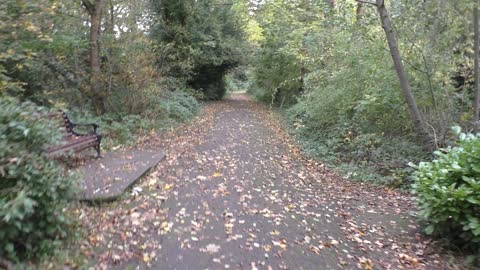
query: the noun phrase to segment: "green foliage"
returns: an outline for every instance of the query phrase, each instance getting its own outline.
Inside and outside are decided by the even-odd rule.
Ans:
[[[459,20],[457,14],[466,14],[471,18],[471,2],[461,4],[457,1],[429,2],[410,0],[387,2],[412,90],[426,123],[431,140],[427,145],[417,141],[412,135],[414,130],[391,58],[377,11],[364,3],[361,13],[357,14],[357,5],[353,2],[337,2],[333,9],[325,5],[325,1],[312,2],[271,0],[260,6],[251,20],[256,29],[250,27],[248,32],[258,45],[256,57],[252,64],[252,80],[248,91],[258,99],[274,106],[287,107],[287,117],[294,131],[304,143],[311,154],[338,164],[347,164],[351,167],[369,167],[382,181],[396,185],[407,182],[409,169],[406,165],[409,161],[418,161],[429,156],[424,148],[444,146],[452,140],[447,129],[455,122],[467,126],[471,117],[472,77],[473,72],[472,35],[462,30],[469,27],[469,20]]]
[[[243,45],[242,39],[243,35],[242,29],[236,8],[237,4],[227,4],[220,1],[167,0],[160,4],[156,1],[152,1],[152,7],[157,16],[157,22],[153,29],[153,36],[164,50],[160,56],[159,62],[168,67],[167,74],[180,78],[196,90],[202,91],[205,99],[214,100],[222,99],[226,91],[224,81],[224,77],[228,70],[234,67],[240,62]]]
[[[426,233],[448,237],[457,243],[464,244],[477,251],[480,245],[480,135],[460,133],[460,128],[456,126],[455,130],[459,138],[457,146],[439,150],[435,152],[436,159],[431,162],[421,162],[418,166],[413,187],[420,208],[419,217],[429,224],[425,229]]]
[[[225,85],[226,83],[227,92],[243,92],[247,91],[250,87],[250,83],[249,78],[250,74],[249,70],[244,67],[240,68],[237,68],[228,73],[225,77]]]
[[[42,71],[45,67],[39,52],[46,49],[52,40],[49,35],[49,31],[40,26],[52,20],[51,12],[52,8],[50,1],[43,0],[37,1],[9,1],[2,3],[2,8],[0,14],[0,94],[11,94],[23,96],[32,96],[35,92],[43,89],[42,85],[38,83],[38,79],[43,77],[44,72]]]
[[[199,104],[197,100],[192,96],[186,93],[180,92],[167,92],[166,96],[160,99],[155,109],[158,110],[158,114],[166,116],[170,119],[179,122],[185,122],[193,118],[197,113],[199,109]]]
[[[406,165],[411,161],[418,161],[429,158],[421,147],[412,140],[407,138],[400,138],[390,135],[365,131],[361,125],[350,120],[340,117],[337,123],[332,124],[325,129],[319,127],[313,128],[300,122],[294,109],[299,107],[297,105],[289,110],[286,116],[290,130],[298,139],[307,153],[328,163],[338,166],[353,178],[357,180],[368,181],[379,183],[396,187],[403,186],[411,181],[409,174],[412,170]]]
[[[84,23],[91,19],[80,1],[70,1],[30,0],[24,1],[6,0],[4,9],[0,9],[0,95],[13,96],[22,100],[29,100],[48,107],[59,108],[71,112],[74,120],[100,123],[104,137],[102,146],[109,148],[122,143],[132,143],[138,135],[160,127],[173,125],[177,122],[184,122],[196,109],[189,97],[183,94],[188,87],[194,65],[186,68],[188,74],[182,74],[176,64],[191,58],[193,51],[187,48],[188,54],[182,54],[175,58],[172,39],[160,43],[149,34],[157,32],[151,27],[156,15],[150,8],[150,0],[114,0],[104,6],[102,21],[103,28],[100,42],[101,72],[99,82],[105,104],[106,114],[97,117],[92,115],[92,105],[94,97],[91,92],[89,77],[89,51],[90,47],[89,34],[89,25]],[[180,9],[181,3],[172,3],[170,11],[174,13],[190,12],[190,8]],[[180,29],[171,28],[173,35],[181,35]],[[192,17],[188,16],[190,26],[195,27]],[[197,97],[205,97],[196,91],[190,91]],[[178,95],[170,94],[171,91],[180,91]],[[219,31],[222,25],[218,24],[215,31]],[[211,57],[204,54],[206,61]],[[175,15],[176,20],[184,20]]]
[[[145,99],[144,108],[136,113],[129,114],[121,111],[109,113],[99,116],[95,116],[88,112],[71,112],[73,118],[76,122],[97,123],[100,127],[99,132],[104,136],[102,140],[102,148],[109,149],[115,147],[121,144],[135,144],[138,137],[147,134],[153,130],[158,130],[167,129],[190,120],[197,114],[200,106],[196,98],[190,94],[183,91],[170,92],[170,91],[165,92],[151,91]]]
[[[131,34],[125,37],[133,40],[125,44],[112,44],[111,50],[120,52],[118,53],[111,53],[115,56],[109,63],[108,69],[110,69],[106,82],[110,82],[106,86],[109,93],[106,97],[106,109],[109,114],[140,114],[152,106],[152,98],[154,98],[170,88],[177,87],[182,84],[177,83],[173,86],[167,85],[166,79],[161,77],[161,71],[156,68],[156,56],[155,52],[158,48],[149,40],[142,35],[137,35]]]
[[[95,121],[100,124],[100,132],[105,138],[102,142],[102,147],[107,149],[122,144],[132,145],[136,143],[137,136],[144,134],[156,127],[156,122],[150,119],[145,118],[140,115],[133,115],[106,114],[95,118],[90,118],[90,121]]]
[[[53,144],[61,138],[58,127],[54,127],[44,118],[46,111],[30,103],[22,103],[12,98],[0,98],[0,229],[0,257],[5,257],[17,260],[26,257],[36,256],[49,251],[55,246],[56,240],[66,236],[70,222],[64,210],[74,191],[75,178],[71,175],[66,175],[64,169],[45,155],[45,147]]]

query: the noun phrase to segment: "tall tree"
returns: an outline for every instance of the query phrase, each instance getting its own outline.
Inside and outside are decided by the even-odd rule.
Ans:
[[[89,0],[82,0],[83,5],[87,11],[90,17],[90,83],[91,91],[90,95],[92,99],[95,112],[99,115],[105,113],[105,103],[104,105],[105,94],[102,90],[101,71],[100,46],[101,27],[103,4],[104,6],[104,0],[95,0],[92,2]]]
[[[162,56],[159,56],[161,65],[170,67],[168,73],[181,81],[187,82],[189,87],[201,91],[206,99],[221,99],[226,90],[223,78],[226,72],[238,64],[241,58],[241,49],[244,43],[242,28],[234,8],[235,3],[226,3],[222,1],[202,0],[197,1],[185,0],[173,0],[155,1],[151,0],[152,8],[156,15],[157,21],[152,30],[152,37],[157,40],[160,47],[166,48]]]
[[[363,7],[364,3],[362,2],[357,2],[356,15],[356,20],[359,21],[360,21],[364,14],[364,10]]]
[[[426,132],[425,125],[415,99],[411,90],[411,87],[409,83],[407,74],[405,70],[398,44],[397,38],[387,9],[384,0],[376,0],[375,3],[358,0],[356,1],[360,3],[367,3],[375,5],[379,14],[383,30],[384,30],[394,64],[395,69],[400,82],[402,93],[405,98],[406,99],[410,114],[414,123],[416,133],[421,137],[426,137]]]

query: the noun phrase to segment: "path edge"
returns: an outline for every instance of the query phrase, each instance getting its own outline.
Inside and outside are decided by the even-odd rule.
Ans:
[[[146,176],[151,170],[157,166],[163,161],[166,159],[167,154],[162,152],[162,156],[159,160],[159,161],[153,164],[147,169],[138,177],[127,186],[120,192],[113,194],[109,196],[101,196],[89,198],[86,198],[84,193],[83,192],[76,197],[77,200],[81,202],[94,203],[103,203],[112,202],[117,200],[125,194],[125,192],[135,185],[138,181]]]

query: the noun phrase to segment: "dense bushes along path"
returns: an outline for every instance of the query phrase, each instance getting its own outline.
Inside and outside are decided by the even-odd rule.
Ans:
[[[319,163],[303,157],[296,145],[282,129],[264,106],[251,101],[245,95],[235,95],[224,101],[207,105],[202,116],[191,125],[159,139],[146,142],[153,145],[162,144],[169,152],[168,159],[134,189],[134,195],[119,203],[97,209],[82,208],[85,223],[90,225],[89,243],[96,248],[91,254],[94,263],[106,268],[138,265],[158,269],[321,269],[353,268],[368,269],[441,269],[449,267],[435,251],[435,247],[421,236],[414,219],[409,214],[413,207],[409,197],[392,190],[346,181]]]

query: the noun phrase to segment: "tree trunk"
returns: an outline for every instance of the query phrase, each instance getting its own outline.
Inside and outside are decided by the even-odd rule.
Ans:
[[[110,39],[108,51],[108,83],[108,88],[106,89],[106,93],[107,95],[111,95],[113,85],[114,61],[113,63],[114,54],[113,49],[115,45],[116,40],[115,25],[115,9],[114,5],[113,0],[110,0],[109,4],[110,20],[109,25]]]
[[[364,3],[360,2],[357,2],[356,15],[356,21],[359,22],[363,16],[364,15],[364,11],[363,6]]]
[[[475,131],[478,131],[479,122],[480,90],[480,81],[479,66],[480,62],[479,41],[479,28],[478,5],[478,0],[477,0],[474,7],[473,11],[474,15],[474,56],[475,54],[474,61],[474,76],[475,81],[474,88],[475,94],[473,108],[474,108],[473,117],[473,124]]]
[[[110,20],[109,25],[109,31],[113,38],[115,38],[115,7],[113,1],[114,0],[110,0],[109,5]]]
[[[130,32],[135,33],[137,33],[138,29],[137,20],[137,9],[136,5],[138,5],[139,4],[134,2],[136,1],[129,1],[128,4],[130,24],[129,27]]]
[[[92,102],[97,115],[105,114],[105,107],[104,102],[105,96],[102,90],[101,72],[100,43],[101,25],[103,4],[104,0],[94,0],[93,3],[88,0],[82,0],[83,4],[90,16],[90,81]]]
[[[425,126],[410,87],[405,69],[403,64],[398,46],[398,43],[387,9],[385,5],[384,0],[376,0],[376,4],[380,17],[383,29],[384,29],[390,50],[392,58],[394,63],[395,69],[399,79],[402,92],[407,102],[410,114],[414,123],[416,133],[418,134],[420,138],[426,138],[426,133]]]

